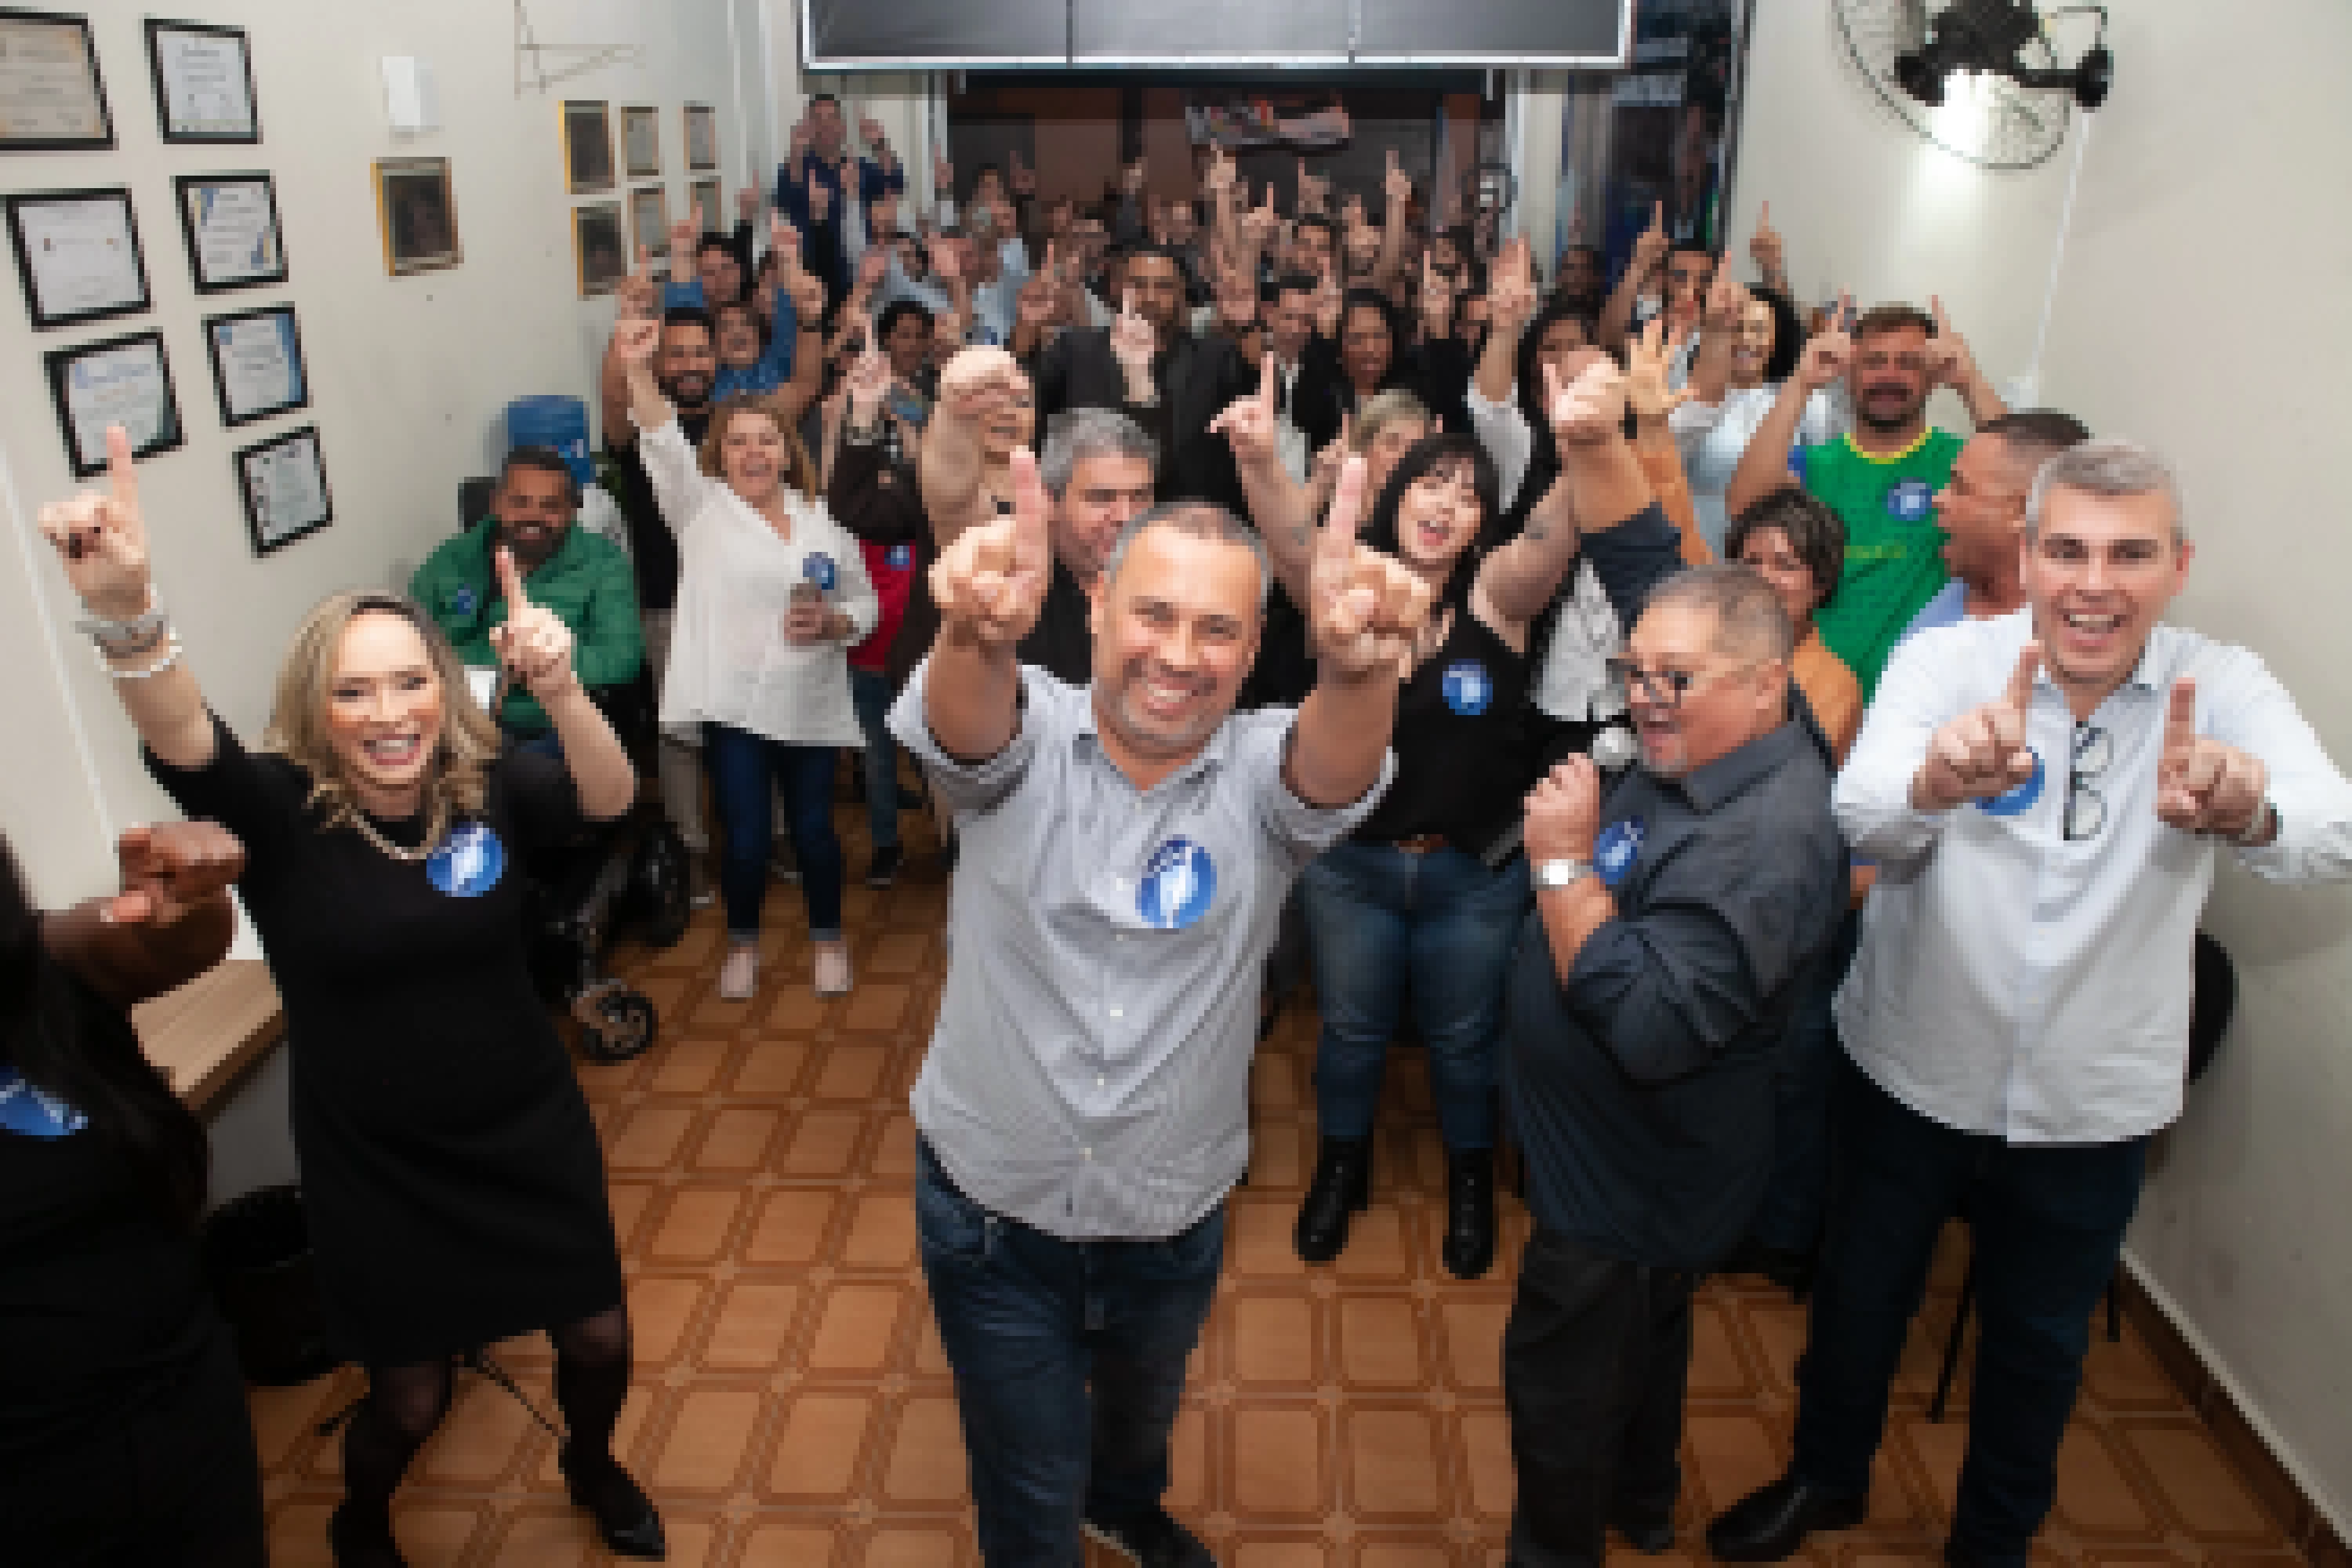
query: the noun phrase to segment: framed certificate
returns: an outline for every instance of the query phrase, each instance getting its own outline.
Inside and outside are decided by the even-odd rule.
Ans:
[[[104,471],[107,462],[105,432],[111,425],[122,425],[139,458],[180,447],[183,438],[161,331],[150,329],[129,336],[47,353],[45,358],[53,400],[75,477],[89,478]]]
[[[576,271],[582,298],[609,293],[629,273],[630,256],[623,228],[622,208],[618,201],[581,205],[572,211]]]
[[[609,108],[605,102],[593,100],[566,100],[562,106],[567,189],[571,195],[595,194],[612,190],[615,184]]]
[[[665,186],[654,185],[633,189],[629,195],[629,209],[631,245],[649,257],[659,258],[667,253],[667,219]]]
[[[720,182],[715,179],[693,181],[689,187],[690,204],[699,233],[726,235]]]
[[[18,194],[1,197],[30,316],[37,329],[85,323],[147,310],[151,301],[130,194],[126,188]]]
[[[145,29],[162,137],[166,142],[255,143],[260,139],[247,37],[243,28],[200,23],[148,18]]]
[[[323,469],[317,426],[308,426],[237,450],[233,458],[237,487],[256,555],[264,555],[323,527],[331,520],[331,497]]]
[[[286,281],[288,271],[271,176],[264,173],[174,176],[174,187],[194,286],[199,293],[212,293]]]
[[[692,172],[716,171],[719,167],[715,112],[711,106],[689,103],[684,107],[684,143],[688,169]]]
[[[462,259],[455,212],[449,163],[446,158],[379,159],[374,165],[380,217],[388,273],[398,276],[457,266]]]
[[[308,398],[303,362],[294,309],[289,305],[278,305],[205,318],[205,333],[224,425],[233,427],[307,405]]]
[[[658,110],[650,107],[629,106],[623,110],[623,139],[627,176],[632,179],[654,178],[660,174],[658,139]]]
[[[0,152],[104,149],[115,145],[110,119],[87,17],[15,9],[0,11]]]

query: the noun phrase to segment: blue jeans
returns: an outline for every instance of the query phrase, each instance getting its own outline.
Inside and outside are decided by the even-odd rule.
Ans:
[[[2092,1313],[2117,1267],[2123,1236],[2140,1194],[2147,1139],[2075,1146],[2018,1145],[1944,1127],[1892,1099],[1841,1053],[1834,1098],[1835,1165],[1821,1265],[1813,1287],[1808,1341],[1799,1371],[1801,1398],[1792,1472],[1823,1490],[1860,1496],[1867,1489],[1872,1458],[1883,1434],[1888,1388],[1922,1294],[1937,1234],[1948,1215],[1965,1214],[1971,1231],[1979,1339],[1952,1540],[1976,1562],[2020,1565],[2055,1495],[2055,1460],[2079,1383]]]
[[[851,668],[848,672],[854,708],[865,739],[863,763],[871,842],[876,849],[898,846],[899,804],[896,742],[887,728],[887,716],[893,696],[887,673]]]
[[[1224,1228],[1222,1205],[1172,1238],[1155,1241],[1066,1242],[982,1208],[950,1183],[926,1139],[919,1142],[915,1198],[919,1251],[940,1339],[954,1374],[983,1562],[992,1568],[1080,1568],[1082,1519],[1117,1527],[1157,1510],[1170,1480],[1169,1442],[1192,1352],[1210,1309],[1222,1263]]]
[[[841,934],[843,855],[830,816],[837,749],[787,744],[721,723],[705,724],[704,757],[710,777],[722,837],[719,880],[730,936],[745,940],[757,937],[767,885],[773,828],[771,799],[782,790],[813,941],[837,940]]]
[[[1754,1241],[1784,1253],[1811,1257],[1819,1239],[1829,1175],[1831,1101],[1837,1064],[1842,1058],[1832,1011],[1834,996],[1851,964],[1858,940],[1859,910],[1849,910],[1830,945],[1802,985],[1783,1036],[1776,1075],[1773,1162],[1764,1197],[1749,1230]]]
[[[1324,1137],[1363,1140],[1372,1133],[1386,1057],[1409,984],[1415,1021],[1429,1053],[1433,1092],[1445,1145],[1458,1152],[1493,1147],[1503,985],[1517,933],[1531,898],[1526,860],[1517,856],[1499,871],[1451,847],[1419,855],[1388,847],[1343,842],[1314,859],[1301,879],[1322,1019],[1316,1069],[1319,1129]]]

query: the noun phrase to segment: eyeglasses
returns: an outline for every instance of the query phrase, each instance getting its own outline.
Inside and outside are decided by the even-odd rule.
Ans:
[[[1650,702],[1671,709],[1678,709],[1683,700],[1694,689],[1758,667],[1756,660],[1708,675],[1676,669],[1646,670],[1630,658],[1615,657],[1604,660],[1603,669],[1613,689],[1630,698],[1637,680]]]
[[[2103,795],[2092,785],[2113,762],[2113,745],[2108,731],[2086,722],[2077,724],[2074,730],[2067,793],[2063,817],[2063,837],[2072,843],[2095,837],[2104,825],[2105,811]]]

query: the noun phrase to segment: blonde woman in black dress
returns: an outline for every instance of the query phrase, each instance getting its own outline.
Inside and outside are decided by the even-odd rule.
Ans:
[[[591,1512],[608,1549],[641,1558],[663,1555],[658,1515],[610,1451],[631,1368],[623,1280],[594,1128],[574,1075],[525,970],[520,864],[527,852],[620,815],[635,797],[635,776],[619,743],[572,674],[569,631],[528,598],[511,562],[501,555],[504,667],[547,709],[564,760],[501,752],[495,726],[470,699],[456,657],[421,610],[390,594],[337,594],[310,614],[281,671],[264,748],[249,752],[210,710],[156,600],[128,439],[110,431],[110,489],[43,508],[39,522],[93,620],[84,623],[144,746],[150,772],[191,816],[217,819],[247,846],[244,896],[285,1005],[293,1070],[293,1126],[331,1341],[369,1371],[370,1390],[345,1432],[346,1497],[330,1525],[336,1562],[350,1568],[394,1568],[389,1503],[404,1470],[448,1408],[453,1356],[516,1334],[544,1329],[556,1348],[555,1389],[569,1431],[561,1459],[573,1499]]]

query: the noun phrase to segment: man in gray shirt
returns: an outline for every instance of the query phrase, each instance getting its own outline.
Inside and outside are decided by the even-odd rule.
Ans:
[[[1047,501],[1027,453],[1014,455],[1015,512],[961,534],[932,571],[942,629],[889,720],[957,816],[961,846],[950,910],[951,961],[934,1038],[912,1099],[920,1140],[916,1202],[921,1255],[943,1345],[955,1373],[983,1559],[993,1568],[1079,1568],[1085,1533],[1153,1568],[1212,1563],[1206,1549],[1163,1510],[1170,1430],[1223,1258],[1223,1197],[1244,1172],[1259,978],[1284,898],[1307,861],[1369,814],[1387,781],[1398,680],[1427,615],[1428,591],[1398,563],[1355,542],[1365,483],[1360,458],[1344,472],[1311,567],[1308,615],[1321,679],[1301,707],[1234,714],[1235,694],[1254,658],[1269,575],[1262,545],[1249,527],[1206,502],[1171,502],[1127,525],[1093,593],[1094,680],[1083,689],[1017,663],[1013,648],[1037,617],[1051,570]]]

